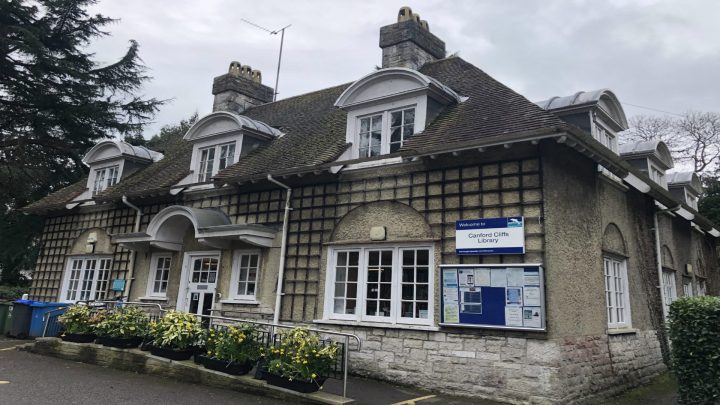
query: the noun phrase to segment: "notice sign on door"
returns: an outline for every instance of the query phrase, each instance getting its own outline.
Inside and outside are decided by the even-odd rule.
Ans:
[[[462,220],[456,221],[456,254],[461,255],[517,254],[525,254],[524,217],[504,217],[502,218],[490,218],[470,220]]]

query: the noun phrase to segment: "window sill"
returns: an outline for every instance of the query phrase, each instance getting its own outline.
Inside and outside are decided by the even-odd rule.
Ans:
[[[314,324],[334,325],[358,327],[368,327],[388,329],[417,330],[415,331],[440,331],[438,327],[427,325],[392,324],[386,323],[367,322],[359,321],[341,320],[323,319],[313,320]]]
[[[255,306],[260,305],[260,302],[256,300],[240,299],[226,299],[224,300],[220,300],[220,303],[223,304],[245,305],[251,305]]]
[[[639,331],[638,330],[633,328],[618,328],[614,329],[608,329],[607,332],[608,335],[616,335],[631,334],[635,334]]]
[[[167,302],[168,300],[168,298],[166,297],[152,296],[146,296],[142,297],[139,297],[138,300],[143,301],[152,301]]]

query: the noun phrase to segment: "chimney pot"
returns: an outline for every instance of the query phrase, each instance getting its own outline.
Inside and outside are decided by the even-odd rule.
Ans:
[[[429,26],[426,20],[421,20],[419,14],[413,13],[411,7],[402,7],[399,11],[396,23],[381,27],[379,44],[382,50],[382,68],[397,67],[402,67],[414,69],[418,69],[427,62],[445,58],[445,43],[429,31]]]
[[[230,65],[228,73],[214,78],[212,93],[214,96],[213,111],[228,111],[240,113],[251,107],[270,102],[273,98],[274,91],[271,87],[266,86],[261,83],[261,74],[260,70],[254,70],[248,65],[243,65],[236,61],[232,61]]]

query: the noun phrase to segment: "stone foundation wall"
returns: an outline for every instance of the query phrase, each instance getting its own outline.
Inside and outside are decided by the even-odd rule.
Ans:
[[[518,334],[518,337],[481,334],[477,332],[457,333],[390,329],[341,327],[342,331],[358,335],[363,343],[361,352],[350,352],[350,371],[355,374],[457,395],[514,403],[537,404],[576,403],[584,402],[591,398],[607,397],[644,383],[665,370],[658,341],[654,331],[640,331],[634,334],[589,336],[550,340]]]

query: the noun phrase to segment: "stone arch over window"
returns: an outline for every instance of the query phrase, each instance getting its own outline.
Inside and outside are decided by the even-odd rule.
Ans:
[[[675,269],[675,266],[673,257],[671,252],[668,246],[667,245],[663,245],[661,249],[661,257],[662,267],[670,269]]]
[[[613,223],[609,223],[604,232],[602,242],[602,247],[603,251],[627,257],[627,247],[623,236],[618,226]]]
[[[344,215],[336,225],[330,237],[330,242],[364,243],[371,242],[370,232],[372,228],[385,227],[385,241],[392,241],[430,240],[435,239],[430,226],[422,215],[410,206],[395,201],[383,201],[360,205]]]
[[[73,243],[69,255],[87,255],[114,254],[114,248],[112,244],[110,235],[103,228],[92,228],[83,232],[77,237]]]

